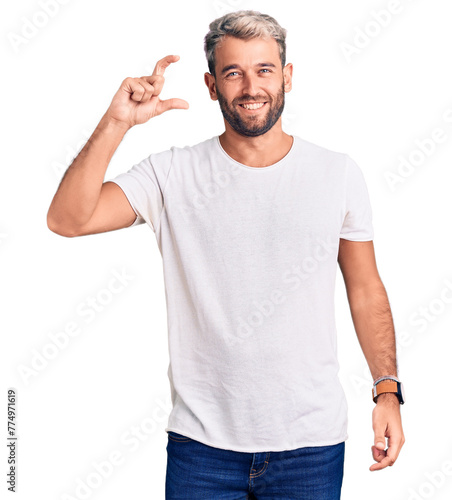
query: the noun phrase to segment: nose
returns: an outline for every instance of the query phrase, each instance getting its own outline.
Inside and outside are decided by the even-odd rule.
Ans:
[[[242,86],[242,90],[243,94],[248,94],[251,96],[255,96],[258,94],[259,90],[259,83],[257,79],[257,76],[252,74],[245,74],[243,79],[242,80],[243,84]]]

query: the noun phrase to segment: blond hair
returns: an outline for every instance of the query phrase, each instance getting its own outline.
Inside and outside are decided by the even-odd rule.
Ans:
[[[211,22],[209,26],[210,31],[206,35],[204,39],[204,49],[206,56],[210,73],[215,77],[215,49],[221,41],[227,35],[246,40],[254,38],[275,39],[279,46],[280,55],[282,66],[285,67],[286,53],[286,45],[285,41],[287,32],[273,17],[253,10],[242,10],[229,13]]]

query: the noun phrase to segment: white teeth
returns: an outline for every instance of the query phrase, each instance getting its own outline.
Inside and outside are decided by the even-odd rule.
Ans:
[[[255,103],[251,104],[242,104],[242,106],[246,109],[257,109],[263,106],[265,104],[263,103]]]

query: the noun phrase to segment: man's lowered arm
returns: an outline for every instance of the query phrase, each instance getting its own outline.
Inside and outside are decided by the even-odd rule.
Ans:
[[[374,380],[385,375],[397,376],[396,344],[393,320],[387,293],[377,270],[373,241],[366,241],[362,242],[340,239],[338,261],[344,280],[352,318],[359,342]],[[400,405],[396,395],[391,393],[386,393],[378,396],[372,419],[375,437],[372,449],[373,458],[378,462],[370,467],[371,471],[382,469],[389,465],[393,465],[405,441],[401,422]],[[388,437],[388,448],[385,452],[385,437]]]

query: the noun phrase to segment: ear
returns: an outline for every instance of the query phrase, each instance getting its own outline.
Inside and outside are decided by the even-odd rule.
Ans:
[[[292,88],[292,81],[293,67],[292,63],[288,63],[283,69],[284,85],[284,91],[289,93]]]
[[[215,77],[211,74],[207,72],[204,75],[204,80],[207,87],[208,87],[210,96],[212,100],[218,100],[217,93],[216,95],[216,90]]]

